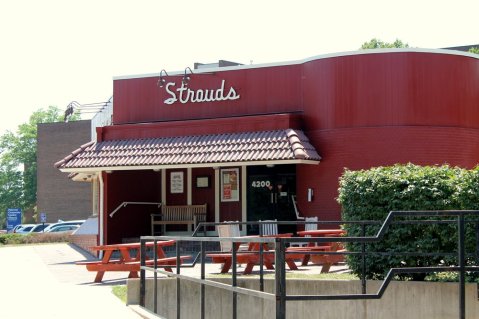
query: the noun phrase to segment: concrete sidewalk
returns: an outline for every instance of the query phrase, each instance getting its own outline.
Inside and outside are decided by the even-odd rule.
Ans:
[[[76,261],[85,260],[89,255],[83,255],[82,251],[67,244],[47,244],[43,245],[21,246],[0,247],[0,257],[2,276],[0,290],[1,318],[68,318],[73,319],[98,318],[137,319],[141,317],[120,301],[111,291],[114,284],[125,284],[125,273],[111,273],[105,282],[98,284],[93,283],[94,275],[83,267],[75,265]]]
[[[135,319],[143,318],[112,294],[112,286],[126,283],[128,272],[105,272],[103,283],[94,283],[95,273],[87,271],[85,266],[76,265],[76,261],[83,261],[94,257],[73,245],[62,243],[25,246],[18,246],[0,247],[0,258],[2,274],[0,293],[1,317],[6,318],[83,318],[100,318]],[[198,264],[193,268],[181,268],[181,274],[200,278],[200,265]],[[301,266],[297,273],[319,273],[322,268],[317,266]],[[221,265],[209,263],[205,265],[207,274],[219,274]],[[330,272],[348,272],[347,266],[333,266]],[[252,273],[256,275],[260,269],[257,265]],[[238,267],[238,275],[242,275],[243,267]],[[146,277],[152,277],[153,273],[149,272]],[[274,273],[270,269],[264,273]]]

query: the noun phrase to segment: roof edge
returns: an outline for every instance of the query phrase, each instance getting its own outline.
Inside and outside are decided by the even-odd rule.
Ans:
[[[229,67],[218,67],[193,70],[195,74],[230,71],[237,70],[242,70],[262,68],[270,67],[296,65],[303,64],[317,60],[339,57],[343,57],[357,55],[377,54],[398,53],[425,53],[451,55],[469,57],[479,59],[479,55],[462,51],[446,49],[406,48],[387,48],[383,49],[365,49],[353,51],[347,51],[323,54],[310,57],[298,60],[257,64],[233,66]],[[158,77],[160,72],[155,73],[126,75],[120,76],[113,76],[113,80],[123,80],[139,78]],[[171,76],[184,75],[184,70],[181,71],[169,71],[167,75]]]
[[[108,166],[96,167],[74,168],[60,168],[59,171],[67,173],[93,173],[105,171],[109,171],[114,172],[114,171],[137,170],[153,170],[168,169],[191,168],[217,167],[220,168],[226,167],[245,166],[290,164],[303,164],[318,165],[321,160],[311,160],[295,159],[293,160],[272,160],[260,161],[238,162],[228,162],[208,163],[192,164],[152,165],[130,166]]]

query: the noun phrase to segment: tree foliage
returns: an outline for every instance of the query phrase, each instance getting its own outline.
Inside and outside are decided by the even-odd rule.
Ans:
[[[474,48],[470,48],[468,51],[468,52],[476,54],[479,54],[479,47],[472,47]]]
[[[33,211],[36,205],[37,165],[36,155],[37,147],[37,124],[63,121],[63,112],[56,107],[50,106],[47,110],[40,109],[31,114],[28,122],[19,125],[16,132],[8,131],[0,137],[0,220],[5,222],[5,215],[7,208],[12,208],[16,207],[20,208],[24,211]]]
[[[341,178],[338,201],[342,206],[342,216],[345,221],[360,220],[371,220],[383,222],[390,211],[419,210],[454,210],[479,208],[479,169],[469,170],[446,166],[420,166],[409,164],[389,167],[379,167],[368,170],[352,171],[346,170]],[[383,239],[379,242],[367,245],[366,250],[372,252],[398,252],[399,254],[390,256],[380,255],[368,255],[366,278],[381,279],[390,268],[435,266],[442,265],[457,265],[457,260],[455,256],[440,255],[436,256],[416,256],[401,254],[406,252],[421,253],[449,253],[457,250],[457,223],[427,224],[396,224],[391,225]],[[466,237],[466,249],[470,252],[475,252],[475,233],[473,224],[468,222]],[[348,257],[348,262],[354,273],[361,274],[361,258],[355,254]],[[345,224],[349,236],[362,236],[361,225]],[[377,234],[380,225],[371,225],[366,228],[366,235],[373,236]],[[423,280],[426,274],[403,274],[402,278],[406,279]],[[347,248],[351,251],[361,251],[360,244],[348,244]],[[402,218],[401,222],[421,219],[417,218]],[[449,216],[438,219],[450,219]]]
[[[385,42],[375,38],[374,38],[369,41],[362,44],[361,49],[369,49],[390,48],[407,48],[409,47],[408,43],[405,43],[398,39],[391,43]]]

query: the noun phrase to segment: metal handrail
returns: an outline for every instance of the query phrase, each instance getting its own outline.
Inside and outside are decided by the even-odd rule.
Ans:
[[[153,271],[177,278],[177,285],[180,280],[188,280],[200,283],[202,288],[202,304],[204,304],[204,286],[216,286],[233,292],[234,296],[239,293],[274,300],[276,304],[276,318],[286,318],[286,301],[313,300],[340,300],[363,299],[377,299],[381,298],[394,275],[404,273],[455,272],[459,272],[459,318],[465,318],[465,272],[479,272],[479,266],[466,266],[466,257],[473,256],[479,256],[479,247],[476,241],[476,252],[467,254],[465,250],[465,223],[474,223],[478,226],[479,220],[465,220],[465,215],[479,216],[479,211],[394,211],[389,213],[384,222],[368,221],[381,226],[374,236],[346,237],[330,237],[276,238],[261,237],[257,238],[239,237],[198,237],[176,236],[146,236],[141,238],[142,247],[146,241],[169,240],[173,239],[177,241],[177,258],[179,258],[179,246],[182,241],[190,241],[201,242],[201,260],[202,264],[201,279],[180,275],[178,271],[182,268],[178,260],[177,274],[173,274],[150,267],[146,267],[143,253],[141,264],[141,305],[144,306],[145,280],[145,271]],[[287,296],[286,291],[285,260],[287,244],[297,242],[311,242],[322,243],[327,242],[360,243],[363,248],[360,252],[308,252],[308,254],[341,254],[345,255],[352,254],[361,255],[364,261],[366,254],[401,254],[401,252],[365,252],[364,245],[369,243],[380,242],[393,223],[408,224],[429,224],[435,222],[430,220],[422,220],[394,221],[398,217],[455,217],[454,219],[444,220],[436,220],[435,223],[457,223],[458,235],[458,248],[456,253],[443,252],[439,253],[425,253],[405,252],[405,254],[446,256],[457,255],[457,266],[422,267],[394,268],[390,269],[377,293],[366,293],[365,277],[362,278],[363,290],[361,294],[323,295],[301,295]],[[205,257],[204,243],[227,241],[234,243],[247,243],[251,242],[264,243],[274,243],[275,261],[275,285],[276,289],[274,294],[243,288],[236,287],[236,256],[237,252],[233,250],[232,254],[233,272],[231,285],[221,284],[214,281],[205,279],[204,267]],[[366,225],[366,221],[334,221],[327,223],[342,224],[354,223]],[[236,222],[240,224],[260,224],[260,222]],[[203,227],[214,225],[222,223],[203,223]],[[234,297],[233,302],[233,312],[237,311]],[[479,238],[479,230],[476,226],[476,237]],[[279,222],[277,224],[291,224],[291,222]],[[201,318],[204,318],[204,308],[202,308]],[[306,222],[292,222],[294,224],[303,224]],[[177,299],[177,306],[178,314],[180,305]],[[262,280],[262,274],[260,270],[260,280]],[[262,254],[261,248],[258,253]],[[262,269],[262,262],[259,267]]]
[[[130,204],[141,205],[157,205],[159,209],[162,203],[160,202],[140,202],[126,201],[124,202],[123,202],[114,209],[109,215],[111,217],[119,210],[124,207],[125,207]]]

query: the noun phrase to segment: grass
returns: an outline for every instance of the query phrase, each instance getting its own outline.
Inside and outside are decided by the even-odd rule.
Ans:
[[[292,272],[286,274],[286,279],[303,279],[326,280],[356,280],[360,279],[356,275],[348,273],[332,273],[314,274],[296,273]],[[231,274],[216,274],[212,275],[207,276],[213,278],[232,278]],[[243,275],[237,277],[239,278],[259,278],[259,275],[256,274],[252,275]],[[270,279],[274,279],[274,274],[265,274],[263,278]]]
[[[313,274],[289,273],[286,276],[287,279],[306,279],[327,280],[360,280],[358,279],[360,278],[353,274],[347,273],[333,273]],[[274,277],[273,274],[272,277]]]
[[[286,277],[289,279],[304,279],[327,280],[356,280],[359,278],[354,275],[346,273],[336,273],[314,274],[288,273]],[[116,285],[112,287],[112,293],[122,301],[125,305],[127,301],[127,285]],[[207,278],[231,278],[231,274],[216,274],[214,275],[208,275]],[[259,275],[248,275],[246,276],[240,276],[243,278],[259,278]],[[275,274],[266,274],[265,278],[273,279]]]
[[[125,285],[115,285],[117,286],[113,286],[112,291],[113,294],[117,297],[124,303],[126,304],[127,300],[127,286]]]

